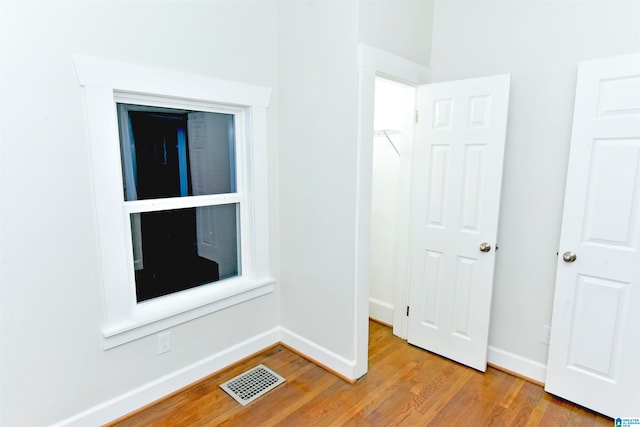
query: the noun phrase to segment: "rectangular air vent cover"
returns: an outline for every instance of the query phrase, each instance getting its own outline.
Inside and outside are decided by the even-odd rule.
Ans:
[[[221,388],[242,405],[246,405],[281,384],[285,382],[285,379],[265,366],[261,364],[247,371],[220,385]]]

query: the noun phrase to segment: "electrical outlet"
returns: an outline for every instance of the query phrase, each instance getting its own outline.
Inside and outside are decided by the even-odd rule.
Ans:
[[[158,334],[158,354],[160,354],[168,352],[171,350],[171,335],[170,331],[169,331]]]
[[[549,345],[550,341],[551,327],[546,325],[544,327],[543,325],[543,330],[541,342],[544,344]]]

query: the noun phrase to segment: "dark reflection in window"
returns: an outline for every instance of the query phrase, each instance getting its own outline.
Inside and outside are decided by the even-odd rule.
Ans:
[[[238,276],[240,272],[237,215],[238,208],[235,204],[131,214],[131,220],[137,302],[143,301],[223,279]]]
[[[117,103],[121,147],[125,197],[127,201],[159,198],[230,193],[236,192],[235,147],[234,115],[227,114],[140,106]]]

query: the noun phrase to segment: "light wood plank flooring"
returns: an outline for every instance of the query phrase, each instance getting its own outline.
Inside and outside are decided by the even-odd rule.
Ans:
[[[323,426],[381,426],[385,425],[428,426],[613,426],[612,420],[546,393],[540,386],[492,368],[483,374],[412,346],[392,335],[390,328],[370,321],[369,373],[353,385],[347,383],[282,346],[271,348],[230,368],[215,374],[187,389],[112,424],[116,426]],[[286,378],[287,382],[244,408],[219,388],[219,384],[261,363]]]

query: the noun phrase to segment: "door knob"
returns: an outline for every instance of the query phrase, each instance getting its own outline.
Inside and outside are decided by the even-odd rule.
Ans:
[[[563,253],[563,260],[568,263],[572,263],[572,262],[576,261],[577,257],[575,253],[570,251],[566,251],[568,252]]]
[[[491,246],[489,243],[485,242],[484,242],[480,244],[479,249],[482,252],[488,252],[491,250]]]

